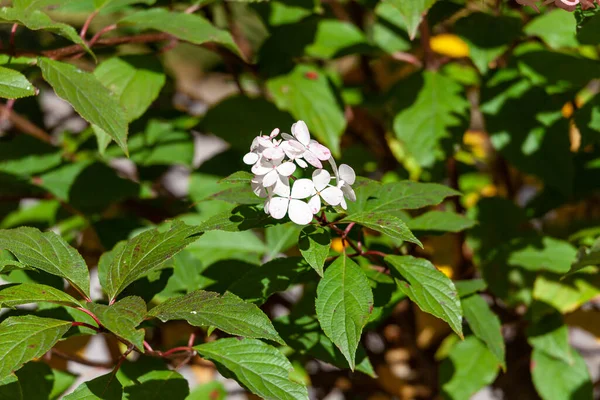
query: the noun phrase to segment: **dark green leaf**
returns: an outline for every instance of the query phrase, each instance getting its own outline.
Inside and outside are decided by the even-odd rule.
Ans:
[[[10,375],[0,381],[0,399],[7,400],[23,400],[22,388],[16,376]]]
[[[8,68],[0,67],[0,97],[12,99],[35,95],[35,89],[32,84],[28,81],[26,77],[19,72]]]
[[[189,393],[189,386],[187,380],[178,372],[171,370],[154,370],[137,377],[133,384],[124,387],[125,399],[130,400],[160,400],[168,398],[177,399],[186,399]]]
[[[113,373],[108,373],[108,374],[100,376],[89,381],[83,382],[80,386],[76,388],[74,392],[64,397],[63,400],[121,400],[123,396],[123,387]]]
[[[465,319],[471,328],[474,334],[485,343],[503,369],[506,369],[505,354],[505,347],[501,324],[497,315],[493,313],[485,300],[479,294],[475,294],[461,299],[461,304]]]
[[[531,366],[531,372],[534,384],[542,400],[587,399],[591,400],[593,397],[593,387],[588,369],[584,360],[576,351],[572,352],[574,363],[571,365],[560,360],[553,358],[539,348],[534,348],[532,355]]]
[[[144,351],[143,343],[144,337],[144,329],[135,329],[143,320],[146,314],[146,304],[140,297],[134,296],[130,296],[122,299],[109,306],[95,303],[86,303],[87,308],[95,314],[104,327],[121,338],[132,343],[142,352]]]
[[[267,251],[266,258],[268,260],[274,259],[287,250],[298,244],[298,237],[303,227],[292,222],[290,222],[285,224],[275,225],[265,229],[265,239]]]
[[[75,299],[66,293],[50,286],[32,283],[23,283],[16,285],[4,285],[0,286],[0,307],[13,307],[19,305],[33,303],[46,302],[73,307],[81,307],[81,304]]]
[[[569,365],[573,365],[574,361],[572,353],[574,352],[569,343],[569,336],[568,327],[563,323],[563,319],[560,314],[556,313],[551,315],[547,316],[531,325],[527,328],[527,339],[529,343],[533,348],[545,353],[550,356],[562,361]]]
[[[208,219],[198,226],[199,231],[206,231],[217,230],[231,232],[243,231],[255,228],[264,227],[280,223],[262,210],[259,206],[241,205],[243,206],[237,206],[232,209],[216,215]]]
[[[331,239],[329,232],[321,227],[310,225],[303,228],[299,235],[298,246],[301,253],[304,258],[321,277],[323,276],[323,268],[330,249]]]
[[[433,210],[412,219],[406,222],[407,225],[411,230],[428,231],[459,232],[473,227],[477,222],[465,216],[451,212]]]
[[[585,21],[582,20],[577,22],[577,37],[578,41],[582,44],[595,45],[597,44],[597,38],[600,31],[600,15],[597,11],[596,6],[593,10],[588,10],[589,13],[594,15],[585,16]]]
[[[382,212],[376,212],[370,211],[350,215],[339,222],[348,223],[352,222],[357,223],[365,227],[385,234],[395,239],[414,243],[422,247],[421,243],[413,234],[404,222],[399,218],[393,215]]]
[[[422,17],[435,2],[435,0],[384,0],[388,3],[398,9],[405,19],[406,26],[412,40],[416,36],[417,30],[422,19]]]

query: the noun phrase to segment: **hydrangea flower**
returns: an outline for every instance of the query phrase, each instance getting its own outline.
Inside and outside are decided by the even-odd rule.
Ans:
[[[316,141],[311,139],[309,131],[305,122],[301,120],[292,125],[291,131],[292,135],[284,133],[282,135],[286,141],[284,150],[289,158],[295,160],[301,168],[305,168],[308,166],[304,161],[316,168],[323,168],[321,161],[328,161],[331,157],[331,153],[329,149]]]
[[[345,198],[351,201],[356,201],[356,196],[354,191],[351,186],[356,181],[356,175],[354,170],[349,166],[345,164],[341,164],[338,170],[338,182],[337,186],[342,192]],[[347,204],[343,197],[340,204],[345,211],[347,208]]]
[[[315,190],[313,197],[309,200],[308,204],[313,214],[317,214],[321,208],[321,198],[328,204],[332,206],[338,206],[343,200],[344,195],[341,189],[335,186],[330,186],[331,177],[330,173],[323,169],[316,169],[312,175],[312,182]]]
[[[291,162],[282,162],[283,159],[270,160],[263,158],[252,166],[252,172],[257,176],[262,176],[262,185],[265,187],[270,187],[277,183],[278,180],[282,180],[292,175],[297,167]]]
[[[308,224],[313,219],[313,214],[308,204],[302,200],[310,196],[314,193],[314,186],[311,180],[307,179],[300,179],[295,181],[291,189],[288,183],[278,187],[276,193],[279,197],[272,197],[269,202],[268,207],[269,214],[276,219],[283,219],[287,213],[290,219],[297,224],[302,225]]]

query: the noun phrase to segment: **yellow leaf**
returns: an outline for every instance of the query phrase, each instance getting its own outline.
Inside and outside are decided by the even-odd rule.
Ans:
[[[469,56],[469,48],[466,42],[457,36],[452,34],[441,34],[435,36],[431,38],[430,42],[430,46],[433,51],[440,54],[453,58],[460,58]]]

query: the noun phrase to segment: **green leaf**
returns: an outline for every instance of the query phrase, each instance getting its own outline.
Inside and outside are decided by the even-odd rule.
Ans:
[[[381,212],[370,212],[372,211],[355,214],[352,214],[340,221],[340,223],[348,223],[352,222],[357,223],[365,227],[385,234],[395,239],[411,242],[423,247],[421,242],[417,239],[403,221],[399,217]]]
[[[46,285],[31,283],[14,284],[0,286],[0,307],[13,307],[18,305],[41,302],[46,302],[63,305],[71,307],[81,307],[81,304],[71,296],[62,291]]]
[[[593,96],[593,98],[586,102],[584,106],[576,110],[574,116],[577,127],[580,131],[581,135],[581,147],[583,148],[589,145],[600,142],[600,95]]]
[[[15,375],[10,375],[0,381],[0,399],[7,400],[23,400],[22,388],[19,381]]]
[[[298,244],[298,237],[303,227],[292,222],[276,225],[265,229],[265,238],[267,253],[265,256],[266,260],[270,260],[278,257],[280,253],[284,252]]]
[[[0,324],[0,357],[3,361],[0,364],[0,380],[4,379],[16,370],[22,367],[24,363],[41,356],[51,349],[54,345],[67,331],[71,326],[71,322],[29,315],[18,317],[9,317]]]
[[[487,385],[491,384],[497,376],[498,370],[498,364],[496,358],[480,340],[473,336],[469,336],[464,341],[456,343],[450,351],[449,357],[441,363],[439,377],[443,397],[447,399],[457,400],[470,399],[474,394]]]
[[[411,45],[410,40],[406,31],[406,24],[403,15],[398,9],[388,2],[379,2],[375,8],[376,20],[372,27],[372,39],[374,43],[388,53],[393,54],[397,52],[404,52],[411,49]]]
[[[197,15],[169,11],[161,8],[154,8],[152,9],[138,12],[124,18],[119,21],[119,25],[132,25],[140,29],[151,29],[160,31],[172,35],[177,38],[195,44],[200,45],[209,42],[217,43],[222,45],[242,57],[242,54],[228,31],[219,29],[214,26],[207,20]]]
[[[51,369],[45,362],[28,362],[15,373],[19,380],[23,397],[26,400],[43,400],[56,399],[73,384],[76,379],[74,375],[67,372]]]
[[[37,10],[41,10],[49,6],[54,5],[64,5],[77,0],[13,0],[13,7],[22,11],[25,13],[29,13]]]
[[[136,280],[164,267],[164,262],[172,257],[198,238],[200,230],[196,227],[190,226],[176,219],[171,225],[169,230],[162,232],[157,229],[147,230],[125,243],[118,244],[113,251],[112,262],[104,264],[99,267],[99,275],[102,286],[112,300],[128,286]]]
[[[600,31],[600,14],[598,14],[597,9],[587,10],[595,15],[587,16],[586,21],[578,21],[577,28],[577,37],[578,41],[582,44],[593,45],[597,45],[597,38]]]
[[[527,327],[527,339],[529,344],[534,348],[569,365],[573,365],[574,359],[572,355],[573,351],[569,343],[569,335],[568,328],[563,322],[562,316],[558,313],[554,313]]]
[[[411,40],[415,38],[417,31],[422,19],[422,17],[435,2],[435,0],[383,0],[398,9],[404,18]]]
[[[537,277],[533,289],[533,298],[549,305],[564,314],[575,310],[588,301],[600,294],[600,276],[597,274],[584,273],[582,270],[580,273],[568,276],[564,279],[559,281],[558,277],[553,278],[550,276],[541,275]]]
[[[229,232],[238,232],[261,227],[265,227],[281,223],[264,212],[263,209],[257,206],[245,205],[232,207],[232,209],[218,214],[206,220],[198,226],[198,231],[206,231],[217,230]]]
[[[600,246],[597,242],[590,250],[580,249],[577,255],[576,261],[572,264],[568,274],[572,274],[586,267],[593,265],[600,265]]]
[[[290,380],[290,373],[293,367],[286,357],[275,348],[255,339],[241,339],[230,338],[219,340],[194,347],[202,357],[209,359],[217,364],[218,371],[226,377],[233,377],[252,392],[265,399],[274,400],[303,400],[308,399],[308,393],[305,386]]]
[[[471,328],[474,334],[485,343],[498,362],[504,370],[506,369],[505,354],[505,345],[502,333],[502,329],[500,321],[497,315],[493,313],[485,300],[479,295],[475,294],[461,299],[461,304],[465,319]]]
[[[331,239],[329,232],[323,228],[318,226],[310,225],[303,228],[298,239],[298,247],[303,257],[320,276],[323,277],[323,268],[330,249]]]
[[[0,230],[0,248],[10,251],[20,262],[29,266],[66,279],[89,298],[89,273],[85,262],[79,253],[65,242],[60,236],[53,232],[47,232],[43,233],[34,228],[26,227],[21,227],[16,229],[6,230]]]
[[[544,237],[541,241],[537,240],[533,241],[523,240],[514,241],[514,248],[519,249],[510,252],[508,259],[508,264],[522,267],[528,270],[535,271],[545,270],[562,274],[566,273],[570,270],[571,264],[576,257],[577,251],[572,245],[567,242],[548,237]]]
[[[225,388],[223,383],[218,381],[211,381],[209,382],[200,384],[193,389],[190,394],[185,400],[226,400],[227,396],[227,391]]]
[[[72,65],[44,58],[39,58],[38,62],[44,78],[53,88],[58,96],[70,103],[77,112],[86,120],[92,124],[96,125],[108,134],[121,148],[128,155],[127,144],[126,142],[128,131],[127,123],[124,112],[115,96],[92,74],[82,71]]]
[[[256,305],[246,302],[234,294],[227,292],[222,296],[217,293],[201,290],[197,290],[186,295],[168,300],[149,311],[148,315],[159,319],[164,322],[171,320],[185,320],[193,326],[215,327],[229,334],[252,338],[263,338],[284,344],[282,340],[269,319]]]
[[[484,291],[487,287],[486,282],[482,279],[470,279],[472,280],[455,281],[454,283],[460,298],[465,297],[480,291]]]
[[[368,321],[374,301],[372,292],[365,274],[357,264],[343,254],[334,261],[326,270],[323,278],[319,283],[317,289],[317,298],[315,303],[316,313],[323,331],[340,350],[353,371],[355,367],[355,355],[363,329]]]
[[[552,357],[548,355],[540,349],[534,348],[532,353],[531,368],[531,372],[534,384],[538,393],[543,400],[586,399],[592,400],[593,396],[593,388],[588,369],[584,360],[576,351],[571,352],[575,363],[571,365]]]
[[[189,392],[189,385],[187,381],[181,374],[176,371],[166,369],[164,370],[154,370],[147,372],[140,376],[136,377],[134,381],[127,385],[123,381],[124,387],[125,399],[130,400],[159,400],[168,398],[177,399],[187,399]],[[148,360],[141,361],[148,363]]]
[[[463,127],[468,116],[469,104],[464,94],[463,86],[451,79],[439,73],[431,71],[427,71],[422,74],[414,74],[410,77],[398,83],[397,91],[402,98],[402,103],[394,119],[393,125],[395,134],[405,147],[408,153],[422,166],[428,167],[433,165],[435,161],[445,157],[439,141],[451,136],[451,129]]]
[[[63,400],[121,400],[123,396],[123,389],[121,384],[112,372],[107,374],[102,375],[89,381],[84,382],[77,387],[74,392],[64,397]]]
[[[15,99],[35,95],[36,90],[23,74],[10,68],[0,67],[0,97],[10,99]]]
[[[17,23],[23,25],[29,29],[34,30],[39,30],[48,31],[62,36],[79,45],[88,52],[90,51],[87,45],[79,35],[75,29],[69,25],[52,21],[45,13],[37,10],[28,10],[26,11],[19,8],[14,8],[4,7],[0,9],[0,23]]]
[[[130,296],[122,299],[111,305],[106,305],[94,303],[87,303],[86,307],[95,314],[104,327],[121,338],[131,343],[137,347],[139,351],[143,352],[144,329],[135,329],[143,320],[146,314],[146,304],[141,297],[134,296]]]
[[[428,231],[459,232],[471,228],[476,225],[477,222],[465,216],[452,212],[434,210],[425,213],[407,221],[406,224],[411,230]]]
[[[566,47],[577,47],[578,43],[576,37],[576,22],[572,15],[559,9],[554,9],[546,12],[535,18],[525,26],[524,32],[530,36],[538,36],[550,47],[554,49],[558,49]]]
[[[388,256],[384,259],[391,267],[392,275],[403,282],[400,286],[411,300],[417,304],[422,310],[446,321],[459,336],[463,338],[462,327],[462,316],[461,303],[454,285],[452,281],[427,260],[410,256]]]
[[[236,172],[218,181],[219,184],[250,184],[250,183],[254,176],[255,175],[251,173],[246,171],[236,171]]]
[[[340,139],[346,127],[346,120],[343,110],[338,101],[324,72],[311,66],[299,64],[289,74],[279,76],[268,81],[267,86],[276,104],[280,109],[288,111],[297,119],[305,121],[313,135],[322,143],[329,148],[336,157],[340,155]]]
[[[155,4],[156,0],[94,0],[94,5],[96,9],[103,9],[109,11],[114,11],[118,9],[129,5],[142,3],[149,5]]]

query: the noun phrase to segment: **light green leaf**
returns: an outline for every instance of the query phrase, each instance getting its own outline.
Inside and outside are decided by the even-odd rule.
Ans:
[[[5,307],[13,307],[18,305],[41,302],[46,302],[63,305],[71,307],[81,307],[81,304],[75,299],[63,291],[57,289],[46,285],[31,283],[14,284],[0,286],[0,308]]]
[[[451,129],[463,126],[468,115],[469,103],[466,98],[463,86],[438,72],[427,71],[422,74],[415,74],[398,84],[398,95],[405,99],[394,119],[393,125],[395,134],[405,147],[410,156],[414,157],[419,164],[426,167],[432,166],[435,161],[444,158],[444,153],[440,145],[440,141],[451,136]]]
[[[476,225],[477,222],[465,216],[452,212],[434,210],[425,213],[409,220],[406,223],[411,230],[428,231],[459,232],[470,228]]]
[[[374,301],[372,292],[365,274],[357,264],[343,254],[334,261],[326,270],[323,278],[319,283],[317,289],[317,298],[315,303],[316,313],[323,331],[340,350],[348,362],[353,371],[355,367],[355,354],[364,327],[368,321]]]
[[[403,281],[400,286],[410,299],[418,305],[422,310],[446,321],[457,334],[462,337],[462,316],[461,303],[455,287],[452,281],[427,260],[410,256],[388,256],[384,259],[391,267],[391,273],[397,279]]]
[[[532,351],[531,372],[534,384],[538,393],[543,400],[586,399],[592,400],[593,396],[593,387],[588,369],[584,360],[576,351],[571,352],[575,363],[571,365],[550,356],[537,347]]]
[[[144,329],[135,329],[143,320],[146,314],[146,305],[142,298],[135,296],[130,296],[122,299],[111,305],[106,305],[94,303],[87,303],[86,307],[95,314],[104,327],[116,335],[136,346],[139,351],[143,352]]]
[[[545,317],[541,320],[531,325],[527,328],[527,339],[529,344],[534,348],[569,365],[573,365],[574,359],[572,354],[573,350],[569,343],[569,338],[568,327],[563,323],[563,319],[560,314],[556,313]]]
[[[185,320],[193,326],[215,327],[229,334],[252,338],[263,338],[283,344],[282,340],[269,319],[256,305],[246,302],[234,294],[227,292],[222,296],[217,293],[201,290],[197,290],[186,295],[170,299],[150,310],[148,315],[159,319],[164,322],[171,320]]]
[[[218,371],[226,377],[233,377],[252,392],[265,399],[272,400],[308,400],[308,393],[305,386],[290,380],[290,373],[293,368],[290,362],[275,348],[255,339],[241,339],[229,338],[219,340],[194,347],[202,357],[209,359],[217,364]]]
[[[177,12],[173,12],[160,8],[154,8],[152,9],[138,12],[124,18],[119,21],[119,25],[132,25],[140,29],[152,29],[167,33],[179,39],[195,44],[200,45],[207,42],[211,42],[220,44],[239,55],[243,56],[229,32],[219,29],[214,26],[207,20],[197,15]]]
[[[505,354],[505,345],[502,333],[502,329],[500,321],[497,315],[493,313],[485,300],[479,294],[475,294],[461,299],[461,304],[465,319],[471,328],[474,334],[485,343],[503,369],[506,369]]]
[[[121,148],[128,155],[126,139],[127,141],[128,128],[124,112],[115,96],[92,74],[82,71],[72,65],[44,58],[39,58],[38,64],[41,68],[44,79],[52,86],[58,96],[70,103],[77,112],[86,120],[92,124],[96,125],[108,134]]]
[[[377,18],[372,27],[372,38],[373,42],[385,51],[390,54],[397,52],[404,52],[411,49],[411,44],[406,28],[406,24],[403,15],[398,8],[394,7],[390,2],[379,2],[374,10]]]
[[[11,99],[15,99],[35,95],[35,89],[23,74],[10,68],[0,67],[0,97]]]
[[[87,296],[89,296],[89,272],[84,260],[78,252],[64,241],[60,236],[53,232],[47,232],[43,233],[34,228],[26,227],[21,227],[16,229],[0,230],[0,248],[10,251],[20,262],[29,266],[66,279]]]
[[[41,356],[51,349],[54,345],[71,326],[72,322],[28,315],[17,317],[9,317],[0,324],[0,359],[2,359],[2,363],[0,363],[0,380],[4,379],[17,369],[21,368],[23,364],[33,359]]]
[[[142,3],[148,5],[154,4],[157,0],[94,0],[94,7],[97,9],[107,9],[110,11],[118,10],[118,9],[129,5]]]
[[[318,226],[310,225],[303,228],[300,234],[298,242],[298,247],[303,257],[320,276],[323,277],[323,268],[330,249],[331,239],[329,232],[323,228]]]
[[[575,310],[588,301],[600,294],[600,278],[599,274],[582,273],[571,275],[560,281],[556,278],[541,275],[537,277],[533,289],[533,298],[540,301],[548,304],[564,314]]]
[[[0,260],[0,273],[8,273],[15,270],[21,270],[26,269],[33,270],[36,268],[31,267],[24,263],[18,262],[20,261],[8,260],[4,259]]]
[[[268,81],[267,86],[276,104],[280,109],[288,111],[297,119],[305,121],[312,134],[332,151],[333,155],[337,157],[340,153],[340,139],[346,127],[346,121],[343,110],[340,106],[323,71],[307,65],[299,64],[288,74],[279,76]]]
[[[363,33],[354,24],[336,19],[321,19],[318,23],[312,44],[308,45],[304,50],[307,55],[314,57],[327,59],[342,55],[344,55],[344,51],[351,51],[356,54],[358,46],[366,46],[366,39]]]
[[[385,234],[395,239],[411,242],[423,247],[421,242],[414,236],[410,230],[402,220],[396,216],[380,212],[373,212],[369,211],[350,215],[339,222],[346,223],[355,222],[365,227]]]
[[[190,393],[190,395],[184,400],[227,400],[227,391],[225,388],[223,383],[218,381],[213,380],[209,382],[200,384],[195,387]]]
[[[498,364],[496,358],[480,340],[473,336],[469,336],[464,341],[456,343],[450,351],[448,358],[441,363],[439,377],[443,399],[460,400],[470,399],[474,394],[487,385],[491,384],[497,376],[498,370]]]
[[[111,263],[102,263],[99,267],[99,275],[102,286],[112,300],[128,286],[136,280],[164,267],[164,262],[182,250],[188,245],[199,238],[199,229],[176,220],[171,225],[169,230],[162,232],[157,229],[148,230],[128,241],[117,245],[113,251]]]
[[[559,9],[552,9],[531,20],[525,27],[524,32],[530,36],[538,36],[550,47],[554,49],[558,49],[566,47],[577,47],[578,43],[576,37],[576,21],[571,14]]]
[[[512,251],[508,258],[508,264],[522,267],[528,270],[535,271],[545,270],[562,274],[566,273],[570,270],[571,264],[576,257],[577,251],[572,245],[567,242],[549,237],[545,237],[540,241],[517,241],[513,244],[518,250]]]
[[[84,382],[76,388],[74,392],[64,397],[63,400],[121,400],[123,396],[123,389],[121,384],[112,372],[107,374],[102,375],[89,381]]]
[[[577,254],[576,260],[572,264],[568,274],[572,274],[586,267],[593,265],[595,266],[600,265],[600,240],[597,240],[595,244],[588,250],[584,248],[580,249]]]
[[[404,18],[411,40],[415,38],[417,30],[421,22],[423,16],[435,2],[435,0],[383,0],[387,3],[398,9]]]
[[[229,232],[238,232],[261,227],[265,227],[281,223],[265,213],[263,209],[257,206],[242,205],[233,207],[232,209],[218,214],[206,220],[198,226],[199,231],[206,231],[217,230]]]
[[[251,173],[246,171],[236,171],[236,172],[218,181],[219,184],[250,184],[250,183],[254,176],[255,175]]]
[[[480,291],[486,290],[487,286],[486,282],[482,279],[470,279],[472,280],[453,281],[460,298],[465,297]]]
[[[37,10],[41,10],[48,7],[52,5],[64,5],[78,0],[13,0],[13,7],[17,9],[21,10],[25,13],[29,13]]]

